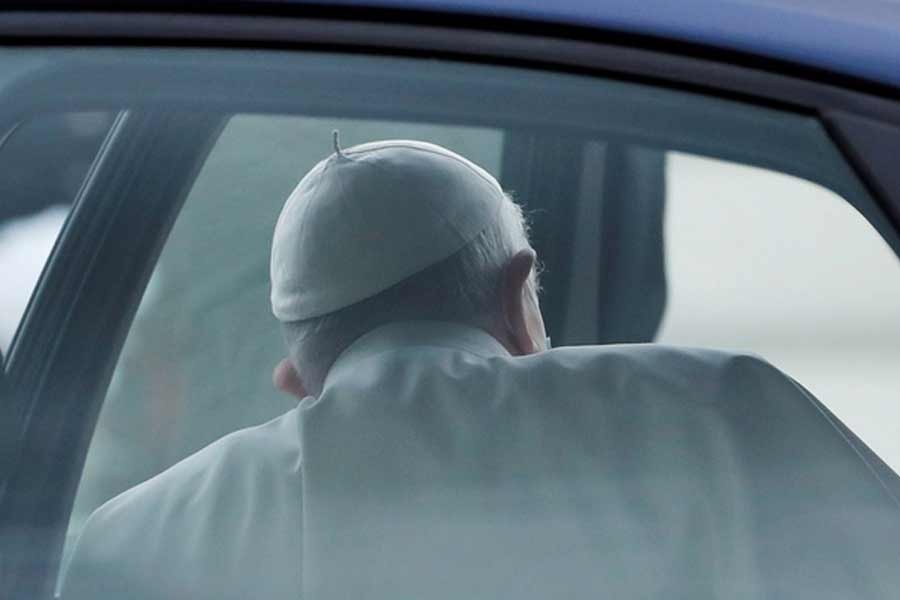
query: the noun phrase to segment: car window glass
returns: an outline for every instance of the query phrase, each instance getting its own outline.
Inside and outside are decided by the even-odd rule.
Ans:
[[[419,139],[443,145],[482,165],[524,209],[541,270],[541,308],[554,346],[599,345],[614,356],[672,356],[725,361],[718,375],[741,363],[770,374],[773,370],[745,353],[759,354],[794,379],[779,378],[817,418],[823,416],[803,384],[894,468],[900,465],[891,400],[900,390],[895,372],[900,269],[897,232],[814,116],[730,99],[598,77],[435,60],[318,53],[96,48],[68,54],[73,89],[88,85],[79,101],[89,105],[104,94],[126,104],[137,129],[149,123],[184,123],[184,115],[212,115],[210,133],[226,123],[209,151],[191,150],[202,164],[171,227],[160,225],[158,246],[142,246],[154,266],[122,347],[83,350],[108,359],[111,376],[91,442],[67,531],[62,563],[68,565],[79,536],[92,530],[79,564],[95,576],[126,553],[134,572],[116,571],[109,583],[144,577],[142,546],[165,549],[168,537],[190,540],[158,560],[208,558],[218,581],[235,581],[234,565],[267,566],[272,550],[252,554],[224,543],[221,552],[194,545],[195,526],[213,542],[235,535],[283,536],[284,528],[258,533],[268,495],[251,483],[272,473],[261,464],[236,480],[202,462],[225,449],[224,462],[245,459],[246,428],[298,414],[298,399],[274,391],[271,370],[286,353],[281,329],[269,306],[269,255],[274,224],[285,199],[306,171],[334,150],[332,132],[338,129],[343,147],[384,138]],[[655,517],[606,521],[602,544],[578,524],[587,505],[561,488],[565,476],[526,493],[522,511],[494,512],[491,528],[568,498],[549,521],[606,550],[603,568],[622,563],[623,584],[642,585],[646,574],[671,571],[648,567],[620,548],[681,548],[658,540],[680,535],[706,552],[670,569],[674,573],[716,563],[719,536],[739,532],[727,549],[749,564],[786,562],[756,545],[777,536],[786,521],[801,529],[815,522],[814,484],[786,474],[789,465],[812,464],[810,478],[833,468],[854,478],[870,464],[844,469],[857,448],[839,444],[842,460],[814,452],[797,457],[749,444],[757,456],[742,455],[741,443],[770,431],[801,442],[823,422],[814,418],[796,430],[750,404],[702,403],[718,380],[699,377],[695,370],[662,369],[681,389],[678,403],[649,401],[633,420],[631,398],[657,390],[653,371],[622,381],[598,368],[596,384],[620,400],[590,432],[579,430],[586,422],[553,414],[518,437],[487,431],[480,445],[428,433],[409,443],[435,444],[433,459],[469,458],[480,475],[517,475],[503,460],[478,462],[511,440],[528,441],[522,470],[556,464],[574,452],[586,460],[610,452],[607,474],[623,493],[606,507],[667,518],[678,504],[677,528],[658,527]],[[43,198],[10,218],[30,218],[44,208],[57,220],[46,238],[53,238],[68,209],[55,193],[32,191],[28,198]],[[193,514],[199,497],[222,528],[198,519],[174,533],[157,519]],[[155,173],[159,165],[138,164],[139,147],[123,165],[110,158],[113,174]],[[654,482],[677,489],[690,505],[644,495]],[[713,428],[713,439],[678,434],[685,421]],[[713,466],[725,473],[712,490],[695,486]],[[211,484],[240,488],[237,494],[211,498],[202,496]],[[581,431],[584,437],[543,436],[543,425]],[[791,510],[765,496],[766,486],[783,491]],[[355,492],[335,500],[349,511],[365,494]],[[651,455],[658,466],[634,475],[633,465]],[[852,512],[853,525],[872,527],[868,511]],[[296,519],[303,499],[292,498],[284,519]],[[178,145],[174,128],[150,143]],[[322,561],[303,565],[304,577],[331,566]],[[204,575],[200,570],[172,570],[172,579]],[[566,476],[598,473],[579,462]],[[522,541],[519,550],[565,547]],[[366,473],[324,467],[314,475]],[[97,146],[104,139],[103,121],[94,115]],[[814,535],[802,538],[803,547],[825,548]],[[329,544],[328,527],[318,527],[319,543]],[[188,472],[189,485],[166,486]],[[624,545],[609,549],[606,532]],[[593,573],[590,565],[575,565],[575,573]],[[23,241],[12,246],[37,258]],[[825,499],[853,493],[850,485]],[[767,587],[752,574],[745,583]],[[92,326],[107,326],[100,314]],[[102,529],[107,518],[119,527]]]
[[[0,352],[7,354],[41,271],[86,174],[111,123],[112,116],[105,112],[80,112],[63,114],[50,114],[29,119],[11,128],[0,141],[0,210],[0,275],[5,283],[0,288]]]
[[[427,139],[471,157],[494,174],[499,171],[502,137],[499,131],[484,128],[337,119],[245,115],[231,119],[199,175],[151,279],[120,360],[95,433],[69,529],[70,543],[86,517],[104,501],[152,476],[232,430],[268,421],[296,405],[296,401],[275,391],[271,383],[271,368],[282,356],[279,327],[269,308],[268,257],[272,232],[282,203],[298,181],[331,147],[332,130],[339,129],[343,143],[349,145],[386,137]],[[234,344],[239,338],[248,342],[237,350]]]
[[[279,330],[268,305],[268,256],[274,220],[297,180],[330,148],[332,130],[338,128],[346,145],[387,137],[425,139],[455,149],[499,175],[504,136],[497,130],[348,120],[249,115],[232,118],[199,176],[156,269],[124,349],[98,425],[75,508],[69,538],[75,537],[83,520],[104,501],[159,472],[230,431],[266,421],[288,410],[294,402],[271,386],[271,367],[282,357]],[[665,201],[664,254],[668,297],[655,339],[659,342],[758,353],[805,383],[891,465],[900,465],[900,448],[884,417],[895,410],[887,390],[900,391],[894,364],[900,327],[900,266],[890,249],[854,209],[832,192],[797,178],[728,162],[675,152],[665,155]],[[599,236],[576,232],[575,267],[595,272],[590,246]],[[590,222],[592,199],[583,202],[575,230]],[[572,275],[579,293],[590,287],[588,280]],[[537,225],[543,219],[540,210],[530,216]],[[568,324],[569,336],[579,325]]]

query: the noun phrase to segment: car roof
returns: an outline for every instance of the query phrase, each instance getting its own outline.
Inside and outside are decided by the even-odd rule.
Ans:
[[[593,28],[635,35],[648,36],[714,47],[792,63],[900,88],[900,0],[704,0],[464,0],[332,0],[329,4],[439,12],[478,17],[504,18]],[[285,0],[295,4],[323,4],[321,0]]]

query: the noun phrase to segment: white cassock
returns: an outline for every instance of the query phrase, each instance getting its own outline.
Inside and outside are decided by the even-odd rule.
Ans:
[[[900,510],[886,483],[800,386],[763,361],[749,356],[648,345],[562,348],[526,357],[511,357],[492,337],[478,330],[448,323],[389,324],[353,343],[330,370],[323,393],[268,424],[234,433],[102,506],[90,519],[70,561],[63,598],[451,599],[612,598],[900,598]]]

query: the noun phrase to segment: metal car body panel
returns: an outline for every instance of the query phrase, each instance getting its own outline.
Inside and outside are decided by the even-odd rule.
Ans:
[[[410,13],[414,20],[426,19],[434,25],[456,21],[469,28],[506,29],[489,23],[504,20],[543,29],[555,26],[582,28],[591,41],[602,42],[610,35],[629,35],[741,53],[900,89],[900,4],[889,0],[867,0],[852,3],[830,0],[646,0],[638,2],[626,0],[560,0],[556,2],[541,0],[300,0],[228,0],[204,1],[142,0],[122,4],[95,0],[76,3],[40,0],[6,3],[6,10],[50,10],[158,12],[205,14],[243,14],[312,16],[327,13],[337,17],[352,8]]]
[[[894,2],[872,1],[849,3],[836,0],[687,0],[676,2],[665,0],[646,0],[639,2],[624,0],[564,0],[552,3],[541,0],[339,0],[334,4],[386,7],[424,11],[443,11],[473,16],[515,18],[544,24],[555,23],[674,40],[748,53],[900,87],[900,5]]]
[[[128,2],[127,8],[113,2],[78,2],[77,10],[167,11],[201,13],[221,13],[294,14],[304,16],[324,11],[339,15],[342,9],[357,8],[415,13],[436,24],[456,20],[471,28],[497,28],[487,24],[491,21],[506,20],[545,29],[554,25],[581,28],[598,33],[585,36],[600,43],[605,35],[622,34],[695,45],[757,56],[898,88],[900,81],[900,4],[886,0],[867,0],[852,3],[830,0],[646,0],[638,2],[626,0],[562,0],[555,2],[540,0],[239,0],[220,0],[211,2],[158,0],[151,2],[146,1]],[[42,7],[72,9],[72,3],[39,1],[15,3],[20,9],[33,10]]]

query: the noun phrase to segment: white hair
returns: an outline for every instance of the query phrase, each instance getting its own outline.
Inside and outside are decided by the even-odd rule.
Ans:
[[[497,220],[456,253],[374,296],[329,314],[305,320],[283,323],[283,332],[290,359],[297,371],[303,375],[308,391],[317,395],[327,372],[340,353],[353,341],[374,328],[390,322],[412,320],[437,320],[458,322],[485,327],[502,317],[500,297],[503,267],[519,251],[530,248],[527,223],[521,207],[507,194]],[[532,285],[537,286],[536,274],[532,274]]]

